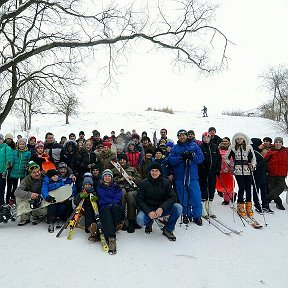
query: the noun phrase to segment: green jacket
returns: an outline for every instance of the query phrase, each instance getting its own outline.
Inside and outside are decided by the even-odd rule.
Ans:
[[[12,153],[12,149],[5,143],[1,143],[3,144],[0,144],[0,173],[6,172],[8,163],[9,160],[11,162],[13,157]]]
[[[15,150],[13,150],[13,158],[11,164],[12,164],[12,168],[10,176],[12,178],[17,178],[19,179],[24,178],[27,174],[27,169],[28,163],[31,157],[31,152],[27,150],[23,151]]]

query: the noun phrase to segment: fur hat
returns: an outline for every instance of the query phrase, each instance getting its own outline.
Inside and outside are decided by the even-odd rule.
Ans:
[[[8,139],[14,140],[12,139],[14,138],[12,133],[7,133],[5,136],[5,140]]]
[[[272,143],[272,139],[269,137],[264,137],[263,139],[263,143],[265,141]]]
[[[40,140],[38,140],[35,146],[35,150],[36,149],[40,147],[43,147],[44,149],[44,143]]]
[[[58,171],[54,169],[51,169],[47,171],[46,174],[48,178],[50,178],[56,175],[58,175]]]
[[[0,136],[0,140],[4,141],[4,137],[1,133]]]
[[[280,142],[283,144],[283,138],[281,137],[275,137],[274,142],[274,143],[279,141]]]
[[[103,179],[105,175],[110,175],[111,177],[112,178],[113,178],[113,174],[111,170],[109,169],[105,169],[102,173],[102,179]]]
[[[161,165],[158,163],[154,161],[154,163],[153,161],[149,167],[149,171],[151,171],[153,169],[158,169],[161,173]]]

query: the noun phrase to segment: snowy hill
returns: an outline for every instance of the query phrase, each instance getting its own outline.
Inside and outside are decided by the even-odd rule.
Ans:
[[[47,224],[43,223],[36,226],[28,225],[19,228],[15,223],[0,224],[1,265],[0,274],[0,287],[9,288],[35,287],[40,288],[45,287],[54,288],[79,287],[128,288],[169,287],[206,288],[270,287],[287,288],[288,246],[288,223],[287,218],[288,208],[285,202],[286,211],[277,210],[272,203],[271,208],[275,211],[275,215],[265,215],[268,226],[259,231],[248,226],[244,227],[236,214],[234,223],[232,209],[221,205],[222,199],[215,194],[215,211],[219,219],[244,232],[239,235],[233,234],[229,236],[223,234],[205,222],[202,228],[192,223],[187,230],[182,226],[177,225],[175,232],[177,242],[169,242],[154,223],[152,234],[148,235],[141,229],[132,234],[122,231],[117,233],[118,254],[114,256],[106,255],[101,249],[100,244],[87,241],[87,236],[81,229],[77,229],[71,241],[66,241],[67,231],[59,239],[47,232]],[[25,137],[33,135],[43,140],[46,132],[50,131],[54,133],[58,141],[62,135],[68,136],[71,131],[77,134],[82,129],[88,137],[93,129],[99,130],[102,136],[114,130],[118,133],[123,128],[130,131],[135,128],[138,132],[147,131],[149,137],[156,130],[158,134],[161,128],[168,128],[168,136],[176,140],[176,133],[179,128],[194,129],[197,138],[211,126],[216,127],[218,135],[232,137],[235,132],[242,131],[251,137],[283,136],[287,147],[288,137],[278,131],[274,122],[263,119],[210,115],[206,119],[195,113],[179,112],[173,115],[163,113],[145,112],[116,114],[104,113],[87,113],[71,119],[71,124],[64,125],[64,116],[60,119],[53,116],[35,116],[32,129],[28,134],[22,133]],[[4,124],[1,131],[4,135],[9,132],[19,134],[17,119],[9,118]],[[263,216],[256,215],[257,219],[263,224]]]

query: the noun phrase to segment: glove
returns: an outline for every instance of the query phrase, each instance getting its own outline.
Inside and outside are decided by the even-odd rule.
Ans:
[[[91,196],[90,200],[93,202],[95,202],[99,199],[98,198],[96,195],[92,195],[94,196]],[[81,196],[80,195],[80,197],[81,197]]]
[[[189,160],[193,160],[195,153],[191,151],[186,151],[181,154],[181,159],[184,161]]]
[[[48,195],[45,200],[48,202],[52,203],[56,203],[56,201],[55,197],[54,197],[50,195]]]
[[[81,192],[80,194],[80,198],[83,199],[88,197],[88,193],[86,192]]]

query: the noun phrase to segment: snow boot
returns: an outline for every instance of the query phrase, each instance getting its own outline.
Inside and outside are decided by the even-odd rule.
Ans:
[[[254,213],[252,209],[252,202],[246,202],[246,210],[247,216],[252,217],[254,216]]]
[[[152,225],[146,225],[145,229],[145,233],[149,234],[152,233]]]
[[[245,204],[243,203],[237,203],[237,211],[240,216],[243,217],[248,216],[246,215]]]
[[[209,200],[205,201],[205,207],[209,217],[214,218],[216,218],[216,216],[214,212],[212,210],[212,205],[213,201],[212,200]]]
[[[285,208],[282,203],[278,203],[280,204],[276,204],[276,208],[280,210],[285,210]]]
[[[109,237],[108,240],[108,244],[109,248],[108,253],[111,255],[115,255],[117,253],[116,246],[116,238],[113,237]]]
[[[202,203],[202,215],[201,216],[206,219],[208,218],[208,216],[206,208],[206,202],[208,201],[204,201],[200,202]]]
[[[189,219],[187,215],[183,215],[183,219],[181,220],[183,220],[183,224],[187,225],[189,223]]]
[[[203,224],[203,222],[200,216],[199,218],[197,218],[193,219],[193,223],[194,221],[198,226],[202,226]]]
[[[18,226],[23,226],[29,223],[30,223],[30,219],[25,220],[21,219],[18,224]]]
[[[89,241],[96,242],[98,240],[97,233],[97,227],[96,223],[92,223],[88,228],[89,232],[90,232],[90,236],[88,238]]]
[[[173,231],[168,231],[166,228],[166,226],[164,226],[163,231],[163,235],[167,237],[170,241],[176,241],[176,237],[173,233]]]
[[[135,231],[135,225],[136,225],[135,221],[129,220],[129,222],[127,230],[128,233],[134,233]]]
[[[48,226],[48,232],[50,233],[54,233],[54,223],[50,223]]]

